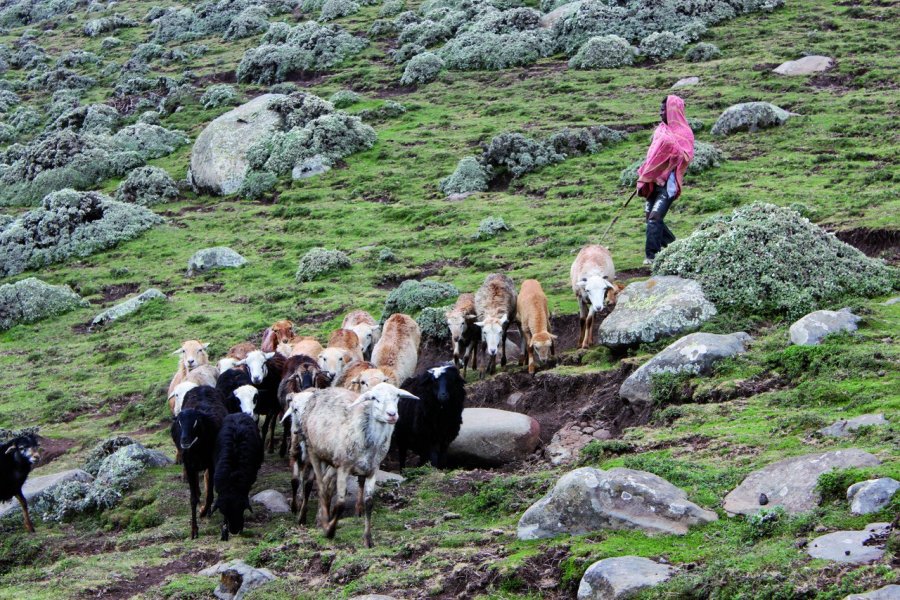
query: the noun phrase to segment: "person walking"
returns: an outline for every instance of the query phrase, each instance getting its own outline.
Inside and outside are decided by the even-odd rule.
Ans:
[[[672,203],[681,194],[684,175],[694,156],[694,135],[686,119],[683,99],[675,95],[669,95],[662,103],[660,110],[661,123],[656,128],[645,160],[638,170],[637,194],[645,199],[646,236],[644,264],[652,264],[658,252],[676,239],[663,221]]]

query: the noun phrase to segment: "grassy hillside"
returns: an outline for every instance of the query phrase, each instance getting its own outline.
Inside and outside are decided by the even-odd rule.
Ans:
[[[443,72],[437,81],[414,89],[399,85],[402,69],[389,61],[390,35],[330,72],[293,82],[322,97],[350,88],[365,98],[346,110],[355,114],[396,101],[407,111],[373,124],[379,136],[374,148],[351,156],[323,176],[280,184],[261,201],[192,194],[153,208],[167,223],[110,250],[7,278],[3,284],[29,276],[73,286],[92,306],[0,333],[0,428],[34,427],[68,451],[34,473],[38,475],[80,465],[94,443],[120,432],[172,454],[165,389],[176,365],[172,353],[185,338],[208,340],[214,357],[280,318],[291,318],[304,334],[327,335],[353,307],[379,314],[387,293],[403,279],[427,276],[473,292],[488,272],[505,271],[517,282],[533,276],[542,282],[554,314],[562,319],[577,310],[567,274],[576,250],[598,238],[629,192],[619,186],[619,172],[644,154],[661,101],[674,81],[695,74],[702,84],[680,90],[690,116],[706,123],[696,139],[714,142],[726,157],[721,166],[691,177],[667,221],[678,237],[685,237],[704,219],[756,201],[800,206],[813,221],[897,265],[898,137],[896,6],[889,3],[792,0],[775,12],[746,15],[710,28],[702,39],[720,46],[722,58],[698,64],[676,59],[613,70],[571,71],[562,55],[498,72]],[[405,485],[379,493],[375,516],[375,549],[363,550],[358,519],[344,519],[333,541],[283,515],[252,514],[244,535],[219,543],[217,518],[202,524],[200,540],[188,539],[188,494],[177,467],[151,470],[116,509],[63,524],[41,524],[31,537],[16,519],[3,520],[0,544],[0,598],[125,597],[206,598],[212,583],[195,572],[220,560],[236,558],[274,570],[281,578],[251,598],[345,597],[369,591],[408,597],[572,598],[582,572],[594,560],[631,553],[683,565],[684,574],[651,593],[662,598],[838,598],[897,580],[897,545],[880,564],[853,568],[810,559],[796,541],[818,533],[891,519],[899,505],[865,517],[852,517],[840,487],[811,515],[783,519],[771,530],[725,516],[720,500],[749,472],[783,457],[852,446],[877,454],[884,464],[864,474],[900,477],[896,424],[837,441],[812,434],[835,419],[881,411],[893,423],[900,417],[899,306],[850,297],[843,301],[864,317],[859,335],[840,337],[813,351],[788,348],[787,323],[777,318],[722,314],[703,328],[712,332],[749,331],[757,339],[748,355],[725,364],[692,395],[658,407],[649,424],[625,431],[621,442],[589,446],[582,464],[639,468],[663,476],[723,518],[684,537],[605,532],[541,542],[517,542],[514,527],[522,511],[566,471],[540,459],[496,471],[407,469]],[[603,124],[627,133],[626,140],[596,154],[573,158],[488,192],[449,202],[436,186],[464,156],[499,133],[513,130],[541,138],[561,128]],[[244,51],[259,44],[259,35],[227,43],[219,35],[190,41],[210,47],[206,55],[184,62],[151,61],[148,76],[193,73],[196,92],[160,122],[195,138],[211,120],[229,108],[203,109],[198,97],[211,82],[231,82]],[[109,50],[80,33],[89,16],[82,7],[50,28],[30,27],[52,59],[79,48],[121,65],[153,31],[143,17],[156,2],[120,2],[111,11],[131,16],[139,24],[109,33],[124,43]],[[708,129],[723,110],[736,102],[766,100],[798,114],[782,127],[713,140]],[[625,280],[640,277],[644,238],[642,208],[634,201],[605,242]],[[294,278],[300,256],[314,246],[344,250],[353,261],[351,269],[301,285]],[[103,308],[152,285],[170,297],[92,334],[84,326]],[[198,248],[228,245],[249,259],[245,267],[189,277],[186,262]],[[619,359],[596,349],[568,355],[555,372],[565,376],[619,369]],[[784,78],[771,73],[772,67],[806,53],[832,55],[837,66],[813,77]],[[97,80],[81,103],[108,101],[119,73],[105,75],[97,64],[74,69]],[[289,490],[289,473],[283,460],[268,458],[255,489]],[[152,162],[180,180],[186,176],[190,145]],[[364,35],[380,10],[377,4],[336,22],[354,34]],[[512,229],[490,239],[473,239],[481,219],[501,216]],[[18,90],[24,105],[46,108],[45,90]],[[28,26],[0,31],[0,43],[12,47]],[[265,86],[235,84],[244,100],[269,90]],[[664,343],[635,350],[629,362],[646,360]],[[398,262],[378,261],[382,248],[392,248]],[[0,77],[11,82],[26,75],[13,67]],[[106,180],[98,187],[112,194],[119,180]],[[561,407],[575,410],[579,399],[560,398]],[[291,23],[314,14],[273,17]],[[742,382],[777,381],[751,390]]]

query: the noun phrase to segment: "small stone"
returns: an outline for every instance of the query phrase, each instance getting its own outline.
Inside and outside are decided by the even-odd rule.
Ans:
[[[677,570],[671,566],[660,564],[646,558],[634,556],[625,556],[600,560],[589,567],[581,580],[577,594],[578,600],[620,600],[633,597],[643,590],[664,582],[673,576]]]
[[[597,429],[593,434],[593,438],[600,440],[606,440],[612,438],[612,434],[609,430],[603,429]]]
[[[283,494],[273,489],[269,489],[258,493],[251,497],[251,502],[264,506],[270,513],[281,514],[291,512],[290,507]]]
[[[797,76],[806,75],[827,70],[833,66],[833,61],[830,57],[817,55],[810,55],[796,60],[788,61],[773,69],[773,72],[785,76]]]
[[[819,345],[827,335],[842,332],[853,332],[857,330],[857,324],[860,318],[852,313],[848,307],[839,311],[821,310],[810,313],[793,323],[789,329],[790,340],[793,344],[802,345]]]
[[[213,247],[197,251],[191,258],[188,263],[188,274],[190,275],[216,268],[230,268],[239,267],[243,265],[247,262],[245,258],[233,250],[227,247]]]
[[[759,504],[763,506],[767,505],[769,502],[768,496],[764,493],[759,494]]]
[[[847,498],[851,505],[851,513],[857,515],[870,514],[881,510],[889,505],[893,497],[900,488],[900,482],[888,477],[855,483],[847,489]]]
[[[900,599],[900,585],[895,584],[891,584],[875,590],[859,594],[852,594],[844,598],[844,600],[896,600]]]
[[[592,427],[584,427],[583,429],[582,427],[582,432],[586,434],[591,434],[596,430]]]
[[[864,426],[880,426],[889,424],[882,413],[861,415],[847,420],[839,420],[832,424],[818,431],[822,435],[832,437],[847,437],[854,431]]]
[[[522,400],[524,398],[524,394],[521,392],[514,392],[508,396],[507,401],[506,399],[506,404],[512,408],[517,408],[519,404]]]
[[[695,76],[679,79],[676,83],[671,86],[671,89],[677,89],[683,87],[698,85],[700,82],[700,78]]]
[[[461,519],[461,515],[457,513],[451,512],[447,512],[443,514],[442,519],[445,521]]]
[[[135,312],[148,302],[155,299],[164,299],[167,297],[161,291],[155,288],[150,288],[141,294],[120,303],[100,313],[92,320],[91,327],[110,322],[118,319]]]
[[[321,155],[316,155],[306,159],[293,167],[291,174],[293,180],[299,180],[309,178],[329,171],[331,168]]]
[[[879,377],[883,377],[887,374],[886,373],[884,370],[880,370],[877,372],[877,376]]]

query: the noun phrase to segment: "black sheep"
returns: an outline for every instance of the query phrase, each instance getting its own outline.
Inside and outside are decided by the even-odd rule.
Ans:
[[[238,534],[244,529],[244,510],[250,509],[249,492],[256,480],[258,471],[263,461],[263,443],[257,426],[252,417],[243,413],[237,413],[226,416],[219,432],[215,448],[215,490],[217,495],[214,510],[218,509],[225,519],[221,530],[221,540],[228,541],[229,533]]]
[[[39,457],[36,450],[38,446],[37,437],[33,434],[24,434],[0,445],[0,501],[7,501],[15,497],[19,502],[23,511],[25,528],[33,534],[35,530],[31,520],[26,500],[22,492],[22,488],[34,464],[38,461]]]
[[[328,387],[331,382],[330,378],[320,369],[317,361],[313,358],[303,354],[299,354],[290,357],[285,361],[281,380],[279,384],[277,395],[280,407],[280,411],[283,415],[288,409],[289,402],[288,398],[290,394],[299,392],[312,387],[323,388]],[[280,456],[285,457],[291,426],[291,418],[283,419],[283,431],[282,440],[279,452]]]
[[[214,459],[217,435],[227,414],[225,406],[219,399],[221,395],[217,394],[196,394],[191,397],[186,396],[182,411],[175,418],[171,427],[171,437],[177,448],[181,453],[185,478],[189,483],[191,507],[191,539],[198,538],[197,511],[200,496],[199,473],[205,472],[205,502],[200,517],[206,516],[211,509],[213,498]]]
[[[268,447],[268,453],[274,453],[274,443],[275,429],[281,409],[281,404],[278,398],[278,390],[287,357],[276,353],[265,361],[265,372],[260,383],[252,383],[259,391],[256,401],[256,406],[254,411],[257,415],[265,417],[262,428],[262,439],[265,447],[266,436],[270,436]],[[251,378],[253,374],[251,369]]]
[[[246,369],[235,367],[222,372],[219,376],[216,382],[216,389],[220,391],[224,398],[232,397],[233,393],[236,389],[245,385],[252,385],[250,376]]]
[[[459,433],[462,421],[462,413],[466,397],[464,382],[457,368],[451,362],[429,369],[420,375],[404,381],[402,389],[418,397],[420,400],[400,399],[398,405],[399,417],[392,436],[392,447],[397,448],[401,470],[405,467],[407,450],[411,450],[420,456],[422,464],[427,460],[434,466],[440,468],[445,465],[447,449]]]

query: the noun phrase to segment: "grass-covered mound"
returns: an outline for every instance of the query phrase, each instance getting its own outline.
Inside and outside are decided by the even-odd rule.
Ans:
[[[780,314],[797,317],[831,302],[837,302],[845,295],[873,296],[888,293],[900,283],[897,271],[878,260],[868,258],[861,252],[827,233],[794,210],[762,202],[735,210],[731,215],[713,218],[702,224],[690,237],[674,242],[658,255],[652,272],[657,275],[675,275],[698,280],[709,298],[718,308],[754,314]]]

